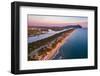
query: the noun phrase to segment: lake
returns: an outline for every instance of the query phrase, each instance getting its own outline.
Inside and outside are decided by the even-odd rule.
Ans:
[[[59,50],[59,51],[53,59],[55,60],[56,59],[74,59],[87,58],[88,56],[88,40],[87,42],[88,37],[87,39],[88,35],[87,36],[88,32],[87,34],[88,30],[89,29],[82,28],[80,29],[76,29],[68,40],[65,41],[64,45],[62,45],[62,46]]]
[[[35,42],[43,39],[45,39],[51,36],[53,36],[53,35],[69,30],[69,29],[64,29],[60,31],[54,31],[49,29],[49,31],[46,33],[45,34],[37,35],[37,36],[31,36],[31,37],[28,37],[28,43],[32,43],[32,42]],[[70,28],[71,29],[71,28]]]

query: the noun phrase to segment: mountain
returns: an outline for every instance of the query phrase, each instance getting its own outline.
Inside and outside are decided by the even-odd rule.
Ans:
[[[65,28],[82,28],[82,26],[80,25],[69,25],[67,26],[63,27]]]

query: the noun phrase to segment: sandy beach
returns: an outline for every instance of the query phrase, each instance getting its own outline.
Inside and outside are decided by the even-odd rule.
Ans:
[[[56,47],[53,49],[52,49],[50,53],[41,59],[42,60],[51,60],[58,51],[59,53],[59,50],[61,47],[65,42],[65,41],[69,39],[74,32],[75,31],[74,29],[71,33],[67,33],[70,35],[66,36],[65,37],[65,38],[60,41],[62,42],[57,43]]]

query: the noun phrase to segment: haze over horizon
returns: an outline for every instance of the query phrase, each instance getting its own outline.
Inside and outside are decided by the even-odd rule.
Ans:
[[[71,25],[77,25],[77,24],[83,27],[87,28],[88,24],[88,17],[76,16],[54,16],[40,15],[28,15],[28,26],[50,26],[48,27],[52,26],[50,27],[54,26],[58,26],[61,27]]]

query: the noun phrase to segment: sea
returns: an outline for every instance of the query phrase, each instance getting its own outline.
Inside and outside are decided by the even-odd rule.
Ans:
[[[75,30],[69,38],[69,39],[66,40],[64,44],[63,44],[59,50],[59,51],[53,58],[54,60],[63,59],[75,59],[88,58],[88,29],[86,28],[78,28],[80,29],[75,29]]]

